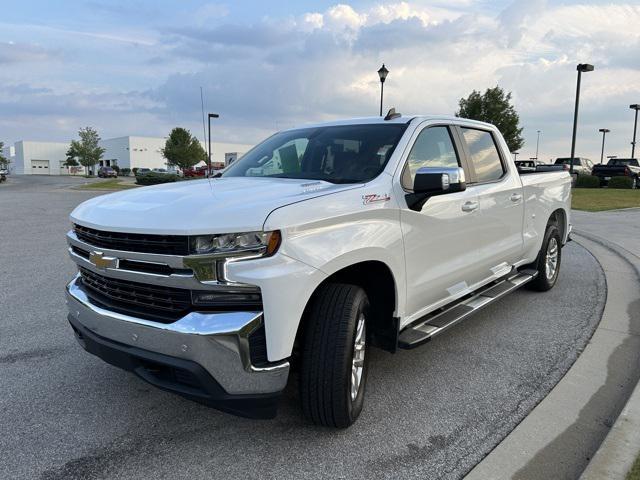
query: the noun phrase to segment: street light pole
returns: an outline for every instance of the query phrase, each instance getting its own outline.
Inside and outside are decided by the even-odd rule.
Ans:
[[[536,161],[538,161],[539,145],[540,135],[541,131],[539,130],[537,130],[537,136],[536,149],[536,153],[535,157]]]
[[[600,130],[599,128],[599,132],[602,132],[602,140],[601,159],[600,164],[604,163],[603,162],[604,154],[605,138],[607,132],[608,134],[610,131],[610,130],[605,128],[601,128]]]
[[[377,73],[378,73],[381,84],[380,105],[380,116],[384,115],[383,114],[383,99],[384,83],[389,72],[389,70],[385,67],[384,62],[382,66]]]
[[[211,177],[211,166],[212,160],[211,162],[212,157],[211,144],[211,118],[219,118],[219,114],[211,113],[209,113],[208,116],[208,170],[207,174],[208,173],[207,177]]]
[[[631,158],[635,158],[635,155],[636,135],[638,116],[638,111],[640,108],[640,104],[634,104],[629,107],[634,110],[635,110],[635,114],[634,129],[633,134],[632,149]]]
[[[573,175],[573,167],[575,152],[575,145],[576,139],[577,125],[579,102],[581,80],[581,76],[582,72],[589,72],[594,70],[594,66],[589,64],[577,64],[577,71],[578,73],[577,78],[576,93],[573,126],[572,140],[570,160],[570,174]]]

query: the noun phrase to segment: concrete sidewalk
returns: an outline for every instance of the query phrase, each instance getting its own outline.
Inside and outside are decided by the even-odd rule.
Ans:
[[[480,463],[466,476],[467,480],[507,479],[512,478],[524,480],[578,478],[584,472],[587,479],[622,479],[640,449],[640,434],[634,414],[640,409],[634,404],[640,397],[636,391],[640,372],[640,259],[635,254],[640,248],[636,239],[640,231],[640,209],[615,212],[591,213],[576,212],[572,220],[576,240],[588,249],[602,265],[607,280],[608,296],[601,321],[587,347],[565,376],[539,405]],[[615,421],[617,428],[611,429]]]

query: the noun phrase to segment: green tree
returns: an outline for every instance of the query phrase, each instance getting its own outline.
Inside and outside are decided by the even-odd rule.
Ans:
[[[79,129],[79,140],[72,140],[69,148],[66,154],[67,155],[67,159],[65,163],[69,162],[71,159],[76,160],[87,169],[87,174],[89,168],[97,164],[100,160],[105,151],[105,149],[99,146],[100,138],[96,130],[91,127],[87,127]]]
[[[512,92],[505,93],[503,89],[498,86],[492,88],[488,88],[483,95],[478,91],[474,90],[467,98],[460,99],[459,104],[459,110],[455,114],[456,116],[490,123],[496,126],[502,134],[511,152],[517,151],[524,146],[524,140],[521,135],[523,129],[519,125],[519,116],[515,109],[511,103]]]
[[[3,155],[4,143],[5,142],[0,142],[0,168],[4,169],[8,168],[9,162],[10,164],[10,159],[9,159]]]
[[[162,150],[163,157],[167,159],[168,165],[172,166],[176,166],[182,169],[189,168],[194,166],[202,161],[206,162],[207,156],[205,151],[196,137],[191,135],[189,131],[180,127],[176,127],[171,132],[166,141],[165,146]]]

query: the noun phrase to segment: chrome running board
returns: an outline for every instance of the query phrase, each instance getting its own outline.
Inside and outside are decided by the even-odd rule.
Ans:
[[[526,270],[518,271],[514,269],[503,279],[485,286],[480,290],[428,315],[421,318],[406,327],[399,333],[398,342],[398,347],[404,349],[411,349],[419,346],[429,341],[434,337],[457,324],[482,308],[494,302],[532,280],[536,277],[538,272],[534,270]]]

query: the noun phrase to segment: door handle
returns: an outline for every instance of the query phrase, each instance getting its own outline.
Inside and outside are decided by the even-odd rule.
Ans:
[[[467,212],[471,212],[477,209],[479,205],[479,201],[466,201],[462,206],[462,211]]]
[[[510,200],[513,202],[518,202],[522,199],[522,195],[517,193],[515,193],[510,196]]]

